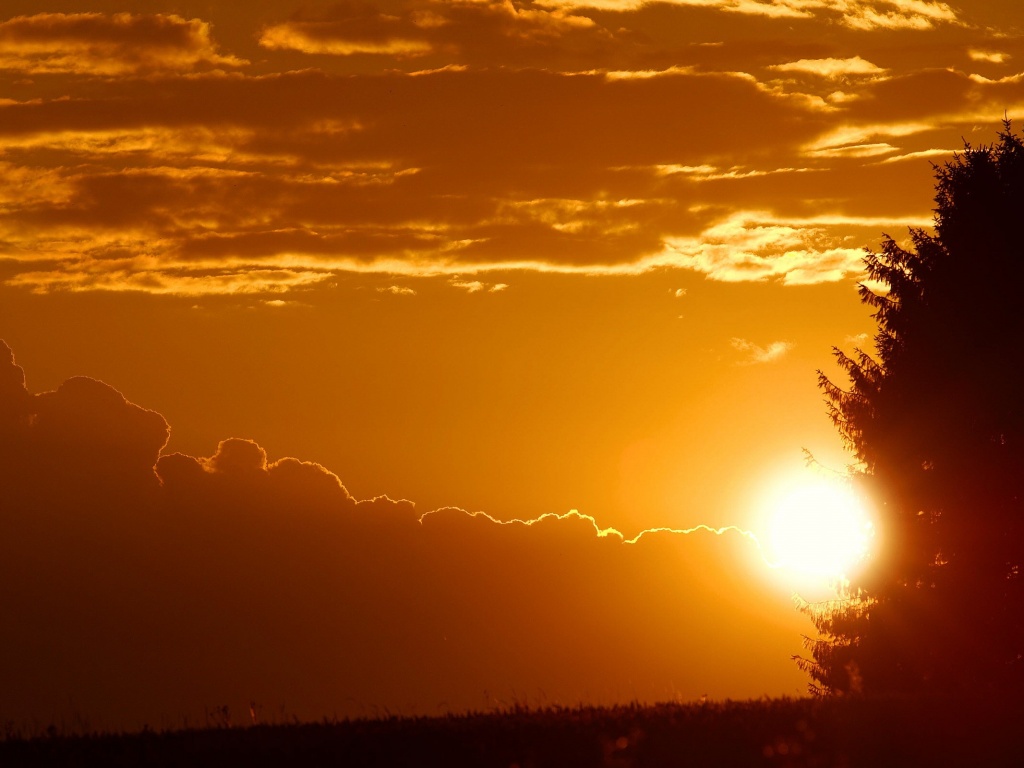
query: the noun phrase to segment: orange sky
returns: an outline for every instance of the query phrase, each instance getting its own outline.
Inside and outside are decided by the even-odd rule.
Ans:
[[[804,447],[835,469],[847,462],[814,383],[834,344],[849,348],[873,326],[854,294],[862,248],[931,222],[932,163],[970,142],[990,142],[1004,113],[1024,120],[1024,12],[1011,0],[947,3],[924,0],[615,0],[193,3],[5,1],[0,17],[0,331],[36,394],[79,374],[103,381],[171,425],[169,441],[140,453],[213,457],[228,436],[256,441],[272,463],[285,456],[319,464],[311,484],[334,472],[354,499],[408,499],[400,504],[322,498],[325,482],[238,521],[243,497],[195,494],[190,525],[121,519],[98,495],[81,506],[136,547],[153,546],[153,572],[139,577],[130,561],[91,580],[88,556],[68,544],[68,579],[84,578],[94,612],[40,584],[20,591],[23,610],[51,599],[0,654],[19,683],[0,692],[0,717],[48,717],[71,707],[116,725],[142,712],[169,718],[249,697],[311,716],[386,706],[424,713],[485,705],[485,698],[563,701],[799,693],[805,681],[788,660],[810,624],[791,612],[788,595],[768,578],[752,541],[737,534],[638,534],[649,527],[758,526],[758,499],[802,467]],[[155,595],[144,626],[176,638],[127,653],[106,632],[144,605],[115,595],[134,580]],[[238,526],[264,543],[280,577],[260,576],[255,594],[229,574],[263,563],[227,532]],[[55,555],[41,529],[31,541],[9,575],[18,585]],[[23,470],[12,520],[34,509],[25,483],[49,476],[36,466]],[[379,525],[351,515],[379,508],[396,513]],[[52,628],[80,645],[41,642]],[[497,522],[568,514],[533,526]],[[198,669],[194,690],[179,683],[185,668]],[[211,525],[206,549],[188,534]],[[70,507],[53,519],[77,531]],[[134,680],[107,691],[98,680]],[[219,477],[216,461],[195,465]]]

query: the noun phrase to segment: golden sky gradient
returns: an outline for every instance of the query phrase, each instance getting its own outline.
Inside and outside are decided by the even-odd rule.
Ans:
[[[737,533],[640,533],[646,529],[735,526],[758,533],[761,499],[803,467],[803,447],[837,470],[847,461],[814,384],[816,368],[831,370],[830,346],[851,347],[874,327],[855,295],[863,248],[931,222],[932,167],[968,142],[990,142],[1004,114],[1024,120],[1024,14],[1016,0],[669,0],[322,2],[6,2],[0,10],[0,332],[24,370],[27,393],[48,393],[76,374],[102,381],[171,424],[170,437],[139,454],[153,463],[161,451],[216,479],[219,441],[233,437],[258,442],[267,455],[244,454],[263,483],[284,456],[307,462],[276,505],[261,499],[251,519],[238,518],[251,487],[194,496],[189,519],[118,522],[127,543],[152,545],[149,631],[178,630],[117,660],[106,633],[147,601],[117,593],[141,564],[130,559],[82,587],[97,607],[95,622],[65,594],[9,639],[2,665],[23,658],[18,684],[0,693],[0,718],[62,711],[71,699],[117,724],[131,712],[171,717],[247,697],[314,716],[384,706],[427,713],[519,697],[563,702],[797,694],[805,681],[788,660],[811,625],[792,613],[787,592],[766,575],[754,541]],[[193,691],[168,673],[146,699],[146,678],[161,660],[199,671]],[[22,547],[21,578],[52,555],[44,530],[27,527],[38,549]],[[80,646],[45,645],[33,634],[64,623]],[[36,586],[20,597],[26,612],[47,598]],[[86,411],[106,400],[95,393],[75,402]],[[77,559],[63,579],[93,573]],[[83,505],[105,521],[111,504]],[[233,568],[260,574],[248,587]]]

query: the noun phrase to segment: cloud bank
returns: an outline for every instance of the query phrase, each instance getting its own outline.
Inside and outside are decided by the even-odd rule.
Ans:
[[[204,724],[204,713],[225,705],[241,714],[255,701],[264,719],[380,714],[384,711],[425,714],[513,705],[735,697],[799,692],[804,682],[789,660],[805,627],[785,594],[765,580],[756,542],[737,531],[651,531],[630,540],[576,511],[526,521],[503,521],[449,507],[422,514],[409,501],[353,499],[337,476],[319,464],[288,458],[273,460],[253,440],[226,438],[208,458],[161,453],[170,429],[161,415],[130,402],[112,387],[93,379],[73,377],[54,391],[31,395],[8,347],[0,343],[0,470],[2,474],[0,589],[6,624],[0,639],[0,719],[31,724],[58,721],[92,727]]]
[[[606,2],[443,2],[417,0],[384,6],[345,3],[293,12],[210,11],[211,20],[167,13],[34,13],[0,20],[0,75],[7,87],[0,103],[0,255],[6,283],[32,291],[120,291],[191,296],[299,293],[324,289],[353,274],[511,283],[518,271],[619,276],[671,269],[728,281],[771,281],[796,285],[856,279],[858,250],[879,240],[878,220],[891,232],[908,218],[929,221],[927,159],[942,160],[971,130],[1024,110],[1024,87],[1013,63],[1024,48],[1017,31],[969,20],[948,4],[923,0]],[[784,259],[777,258],[773,242],[723,239],[723,227],[755,214],[792,231]],[[807,230],[800,223],[824,212],[834,221]]]

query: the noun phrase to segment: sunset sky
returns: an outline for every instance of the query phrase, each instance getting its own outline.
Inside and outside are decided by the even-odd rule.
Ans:
[[[1024,12],[1016,0],[537,0],[138,2],[5,0],[0,10],[0,332],[15,358],[0,357],[10,398],[20,398],[20,365],[28,394],[52,392],[73,375],[104,381],[130,403],[85,386],[73,402],[97,419],[54,426],[40,445],[110,445],[120,433],[109,425],[151,410],[170,424],[169,440],[153,416],[140,453],[147,468],[164,454],[160,482],[180,518],[125,522],[103,483],[75,492],[80,476],[20,464],[7,520],[7,594],[23,611],[1,654],[0,718],[48,718],[75,711],[112,726],[254,699],[289,714],[373,714],[375,706],[426,714],[522,700],[535,703],[800,694],[806,681],[789,660],[810,627],[760,556],[766,500],[802,475],[805,449],[835,471],[850,461],[826,415],[815,371],[833,372],[830,347],[869,346],[874,323],[855,295],[863,249],[931,223],[933,168],[968,143],[991,143],[1004,115],[1024,121]],[[100,547],[91,552],[36,522],[34,482],[61,489],[54,525]],[[97,569],[87,564],[122,534],[124,549],[152,547]],[[56,556],[66,569],[54,582],[25,583]],[[231,490],[206,491],[202,478],[242,473]],[[76,582],[86,597],[47,593]],[[739,527],[718,535],[694,526]]]

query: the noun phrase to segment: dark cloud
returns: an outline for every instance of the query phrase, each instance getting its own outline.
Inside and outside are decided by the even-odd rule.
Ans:
[[[247,63],[232,56],[220,55],[210,35],[210,25],[198,19],[187,20],[172,14],[41,13],[27,16],[19,16],[0,22],[0,68],[32,74],[75,74],[111,76],[167,71],[202,71],[217,67],[237,67]]]
[[[410,502],[380,498],[356,502],[335,475],[320,465],[288,458],[270,462],[259,444],[238,438],[223,440],[208,459],[174,453],[156,458],[167,432],[162,418],[128,402],[111,387],[90,379],[71,379],[54,392],[30,396],[8,349],[1,347],[2,414],[0,456],[4,456],[0,588],[6,627],[0,638],[0,711],[5,719],[42,722],[78,716],[93,727],[202,724],[202,710],[227,704],[238,714],[253,700],[263,706],[264,719],[377,713],[382,710],[427,714],[527,701],[538,704],[691,698],[707,693],[734,697],[797,691],[802,683],[788,656],[798,648],[802,619],[793,612],[787,595],[766,583],[755,543],[737,533],[651,533],[632,544],[578,512],[509,524],[451,507],[422,516]],[[64,462],[104,475],[104,482],[85,482],[80,471],[60,472]],[[155,480],[154,463],[161,483],[136,484],[145,473]]]
[[[964,73],[944,68],[919,71],[890,78],[872,85],[866,90],[865,98],[851,105],[850,111],[861,119],[872,119],[889,122],[908,120],[930,121],[939,112],[953,113],[968,106],[970,102],[989,101],[992,88],[971,81]],[[1024,96],[1024,88],[1017,93],[1018,99]]]
[[[441,162],[464,168],[482,160],[488,168],[551,163],[564,167],[664,162],[692,162],[720,153],[755,152],[813,136],[816,126],[806,124],[804,110],[759,89],[754,79],[728,74],[692,74],[682,70],[651,77],[609,78],[600,73],[569,75],[538,71],[442,71],[415,77],[398,74],[338,78],[311,70],[256,78],[210,77],[147,83],[126,83],[118,88],[118,98],[22,103],[4,106],[0,136],[30,135],[57,129],[76,132],[195,126],[237,130],[226,136],[241,154],[274,136],[288,137],[289,153],[301,162],[326,165],[390,162],[402,167],[426,167]],[[752,111],[758,114],[760,131],[748,132],[745,121]],[[153,147],[144,159],[156,158],[172,147]],[[108,147],[93,147],[102,154],[119,149],[116,141]],[[700,105],[701,120],[694,120],[695,105]]]
[[[342,256],[370,261],[376,257],[387,257],[397,252],[429,252],[439,248],[438,235],[427,232],[403,231],[398,228],[373,227],[371,222],[364,220],[360,231],[350,231],[327,235],[305,230],[283,231],[279,230],[244,232],[233,234],[210,234],[182,241],[179,253],[186,258],[227,257],[255,258],[275,256],[284,253],[299,253],[309,256],[331,257]]]
[[[22,368],[15,363],[13,352],[6,343],[0,341],[0,433],[5,437],[5,443],[9,443],[26,427],[31,411],[31,397],[27,391],[24,372]]]
[[[159,484],[153,466],[169,435],[169,428],[162,416],[129,402],[116,390],[97,380],[85,377],[74,377],[64,382],[57,390],[28,397],[23,384],[16,386],[21,369],[13,364],[13,356],[7,369],[8,385],[5,392],[4,410],[17,416],[14,426],[8,433],[8,449],[18,455],[13,465],[8,465],[12,486],[30,494],[37,488],[41,501],[61,491],[108,494],[113,498],[130,497],[134,494],[154,491]]]

